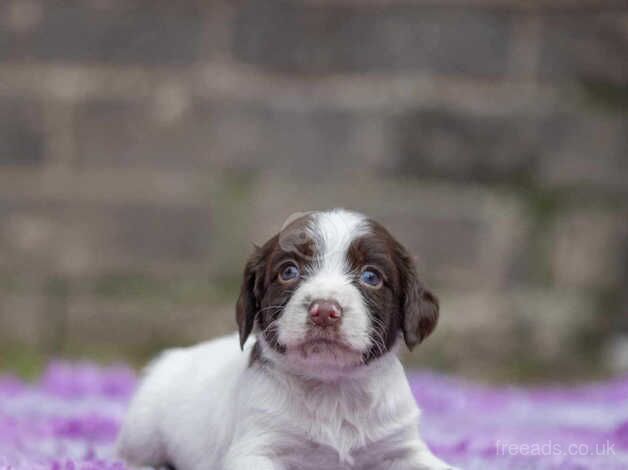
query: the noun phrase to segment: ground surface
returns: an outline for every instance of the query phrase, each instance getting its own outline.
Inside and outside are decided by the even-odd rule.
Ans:
[[[558,469],[564,470],[583,469],[610,470],[628,469],[628,378],[573,388],[502,388],[480,386],[457,379],[423,373],[411,375],[411,380],[417,399],[424,411],[423,434],[435,453],[465,469],[477,470]],[[55,363],[51,365],[37,383],[30,385],[9,376],[0,377],[0,470],[42,469],[67,470],[123,470],[124,466],[112,458],[112,446],[129,397],[136,383],[135,373],[124,367],[100,368],[92,365]]]

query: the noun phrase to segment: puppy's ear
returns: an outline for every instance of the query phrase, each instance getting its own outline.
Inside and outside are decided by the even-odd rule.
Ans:
[[[439,302],[436,296],[421,284],[417,275],[413,260],[400,244],[398,250],[398,266],[401,274],[402,290],[402,319],[401,324],[404,337],[407,346],[411,350],[433,332],[437,324],[439,316]]]
[[[259,309],[259,304],[260,288],[263,282],[264,264],[263,248],[255,247],[255,251],[250,257],[246,264],[245,268],[239,297],[236,306],[236,318],[239,329],[240,344],[242,348],[253,329],[256,315]]]

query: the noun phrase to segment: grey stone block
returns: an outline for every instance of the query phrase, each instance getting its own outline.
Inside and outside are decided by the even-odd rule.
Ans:
[[[525,115],[513,113],[497,114],[483,114],[442,109],[424,109],[396,117],[393,127],[398,173],[463,181],[536,184],[549,187],[571,187],[581,184],[607,191],[628,192],[628,119],[621,114],[608,114],[595,111],[581,112],[562,110]]]
[[[5,58],[5,56],[10,49],[13,44],[12,34],[4,28],[0,28],[0,58]]]
[[[200,2],[167,2],[118,1],[102,3],[74,1],[58,2],[38,2],[41,12],[40,17],[30,31],[11,35],[13,46],[0,52],[0,57],[7,59],[26,59],[31,58],[49,60],[152,64],[186,64],[198,60],[203,38],[203,8]]]
[[[280,0],[255,0],[245,2],[236,17],[234,47],[234,56],[241,61],[295,73],[319,73],[418,70],[447,74],[462,74],[476,76],[503,76],[507,70],[512,22],[509,13],[487,9],[441,8],[423,5],[369,6],[308,5]]]
[[[104,223],[109,227],[111,248],[117,256],[140,262],[157,262],[168,261],[176,263],[202,263],[207,257],[211,241],[210,218],[210,209],[203,207],[153,207],[146,205],[129,205],[105,208],[102,214]]]
[[[576,13],[546,16],[543,34],[540,62],[540,73],[543,78],[555,80],[592,80],[626,85],[628,81],[628,10],[609,11],[593,10]]]
[[[170,302],[155,302],[150,299],[132,298],[128,300],[116,299],[105,301],[85,296],[72,301],[68,314],[68,339],[81,344],[81,338],[89,337],[91,341],[107,350],[113,342],[125,355],[141,353],[151,356],[158,353],[165,348],[194,343],[233,332],[236,324],[233,304],[221,305],[194,304]],[[109,320],[103,322],[103,317]]]
[[[179,113],[162,119],[159,108],[153,101],[132,101],[103,99],[85,102],[78,107],[76,123],[77,146],[81,165],[88,167],[144,167],[180,169],[202,168],[209,160],[211,119],[209,114],[201,114],[185,107],[185,102]]]
[[[84,245],[82,235],[76,232],[69,215],[71,206],[63,202],[41,198],[7,197],[3,197],[0,204],[0,217],[3,222],[0,226],[0,263],[8,267],[9,271],[19,272],[24,270],[44,278],[71,265],[76,266],[75,261],[82,262]]]
[[[30,295],[22,295],[11,293],[3,293],[0,303],[0,338],[3,345],[9,345],[22,344],[27,345],[32,348],[40,345],[42,341],[42,337],[46,329],[43,324],[46,319],[44,310],[45,308],[45,298],[38,292],[29,292]]]
[[[424,109],[400,116],[395,121],[395,139],[398,146],[398,171],[403,174],[411,174],[423,177],[440,177],[465,181],[497,181],[512,180],[519,181],[529,179],[534,170],[539,152],[537,137],[538,125],[536,120],[531,117],[519,116],[511,114],[501,115],[482,115],[444,109]]]
[[[127,268],[139,271],[164,265],[199,265],[207,260],[212,241],[211,232],[211,212],[206,206],[153,205],[146,203],[127,203],[123,205],[53,200],[15,201],[0,201],[0,214],[4,223],[0,228],[0,263],[19,270],[25,268],[46,273],[58,273],[62,275],[83,275],[104,270]]]
[[[589,298],[578,291],[510,287],[510,289],[462,291],[449,290],[443,293],[441,300],[441,317],[434,338],[422,345],[424,355],[438,355],[453,369],[484,375],[487,370],[512,373],[514,368],[522,368],[514,373],[531,374],[538,377],[548,377],[548,366],[555,376],[557,367],[562,375],[582,375],[582,346],[576,342],[574,336],[593,327],[596,322],[596,311]],[[604,368],[606,364],[597,364],[597,368]],[[486,342],[487,334],[492,340]]]
[[[380,127],[369,126],[372,118],[348,112],[307,107],[280,107],[267,104],[232,102],[197,102],[173,119],[165,122],[160,119],[151,103],[114,101],[104,100],[85,103],[78,114],[77,125],[78,147],[82,164],[91,167],[124,166],[157,167],[174,169],[258,171],[272,171],[288,175],[327,176],[358,167],[380,150],[371,146],[372,140],[363,139],[366,126],[370,135],[381,131]]]
[[[372,129],[370,117],[346,111],[323,109],[310,106],[286,107],[271,105],[228,103],[210,105],[213,117],[210,137],[212,152],[217,163],[223,167],[233,167],[243,169],[269,171],[284,175],[314,178],[332,178],[358,169],[368,171],[364,166],[378,149],[373,149],[362,138],[367,127],[371,133],[382,133],[381,128]]]
[[[572,288],[606,291],[623,288],[622,283],[626,281],[622,256],[628,234],[628,210],[617,209],[613,210],[598,208],[580,208],[564,211],[558,216],[551,230],[550,253],[548,253],[551,264],[553,279],[557,286]]]
[[[543,129],[539,138],[542,140],[542,157],[539,161],[539,179],[543,184],[558,187],[570,187],[583,186],[622,193],[628,193],[628,117],[621,114],[603,114],[590,110],[586,113],[559,112],[543,120]]]
[[[40,105],[32,100],[17,98],[4,98],[0,99],[0,164],[23,165],[37,164],[43,161],[45,156],[45,134]]]
[[[618,376],[625,375],[628,371],[628,335],[619,335],[619,334],[609,342],[605,351],[606,360],[610,363],[612,372]]]

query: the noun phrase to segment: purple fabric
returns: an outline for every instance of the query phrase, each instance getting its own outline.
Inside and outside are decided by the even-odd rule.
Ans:
[[[412,388],[423,410],[422,434],[436,454],[464,469],[477,470],[559,469],[564,470],[587,469],[605,470],[628,469],[628,378],[575,387],[546,388],[488,387],[453,378],[426,373],[411,375]],[[10,376],[0,377],[0,469],[101,470],[124,470],[124,465],[113,458],[112,446],[129,398],[136,384],[135,374],[125,366],[102,368],[89,364],[52,363],[37,385],[30,385]]]

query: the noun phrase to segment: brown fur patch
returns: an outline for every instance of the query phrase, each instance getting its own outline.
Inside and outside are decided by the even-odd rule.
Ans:
[[[431,333],[435,327],[438,316],[438,302],[434,295],[427,291],[418,279],[413,261],[403,246],[380,224],[369,220],[371,232],[353,241],[347,255],[352,272],[356,272],[355,283],[362,294],[372,317],[371,339],[373,346],[365,355],[365,361],[371,360],[389,351],[397,341],[399,334],[403,333],[408,347],[412,348]],[[359,275],[365,266],[373,267],[383,275],[383,286],[376,288],[365,286],[359,281]]]
[[[300,280],[287,285],[278,280],[279,271],[283,264],[289,260],[295,262],[302,272],[311,264],[315,256],[315,243],[307,234],[305,227],[309,220],[309,215],[293,222],[255,251],[246,264],[241,292],[236,309],[236,315],[240,331],[240,338],[242,346],[256,324],[269,345],[279,352],[285,352],[285,348],[277,342],[277,330],[272,326],[274,321],[278,319],[294,291],[299,286]]]

